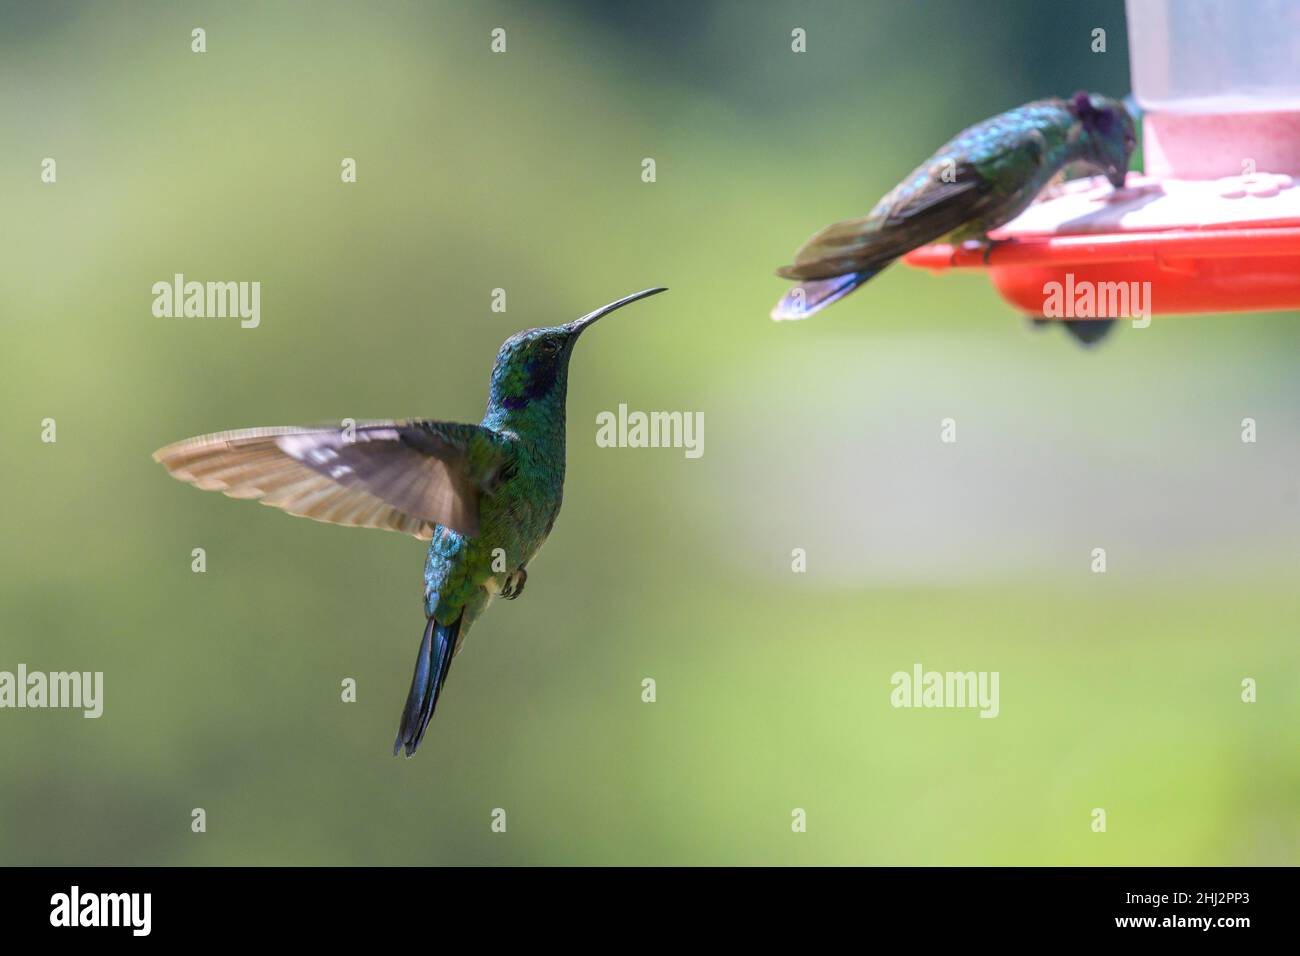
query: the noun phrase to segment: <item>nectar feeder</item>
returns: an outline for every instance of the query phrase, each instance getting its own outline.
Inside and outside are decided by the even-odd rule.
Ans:
[[[1144,174],[1130,172],[1124,189],[1114,190],[1103,177],[1074,180],[1050,189],[1022,215],[991,233],[992,247],[935,244],[914,250],[903,261],[939,272],[953,268],[986,269],[999,294],[1021,311],[1036,318],[1109,318],[1134,315],[1129,290],[1145,295],[1143,315],[1300,309],[1300,78],[1293,66],[1300,61],[1300,4],[1289,0],[1127,0],[1134,96],[1142,109]],[[1060,314],[1058,294],[1069,304],[1073,289],[1088,290],[1097,312]]]

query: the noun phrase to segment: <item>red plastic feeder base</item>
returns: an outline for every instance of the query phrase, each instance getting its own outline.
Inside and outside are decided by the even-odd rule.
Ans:
[[[1068,182],[991,235],[999,242],[987,251],[981,246],[932,245],[918,249],[903,258],[908,265],[940,271],[952,268],[987,269],[999,293],[1023,313],[1050,318],[1116,318],[1125,313],[1089,310],[1138,300],[1141,315],[1300,309],[1300,188],[1290,175],[1263,173],[1205,181],[1162,179],[1130,173],[1125,189],[1115,190],[1098,178]]]
[[[1150,283],[1144,287],[1151,314],[1300,309],[1300,224],[1296,225],[1267,228],[1222,228],[1176,231],[1018,237],[993,247],[985,262],[985,250],[976,246],[931,245],[917,249],[903,259],[908,265],[940,271],[952,268],[987,268],[994,285],[1006,300],[1027,314],[1041,317],[1051,296],[1062,296],[1067,304],[1077,302],[1077,294],[1089,286],[1100,301],[1113,291],[1102,283]],[[1073,317],[1048,308],[1049,318]]]

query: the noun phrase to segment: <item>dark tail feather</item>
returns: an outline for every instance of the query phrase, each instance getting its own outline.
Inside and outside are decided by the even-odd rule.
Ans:
[[[1095,319],[1075,320],[1067,319],[1062,321],[1068,333],[1083,345],[1089,347],[1102,340],[1112,329],[1115,323],[1116,319]]]
[[[415,753],[424,735],[449,671],[461,623],[461,617],[449,625],[438,624],[430,617],[426,626],[420,648],[410,689],[393,750],[395,756],[404,748],[407,758]]]
[[[849,273],[827,279],[805,280],[790,289],[771,312],[773,320],[800,320],[812,315],[847,295],[879,272],[881,267],[864,271]]]

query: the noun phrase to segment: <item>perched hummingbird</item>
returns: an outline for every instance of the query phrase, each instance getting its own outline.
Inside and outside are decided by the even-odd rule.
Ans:
[[[850,293],[894,260],[921,245],[941,240],[957,243],[973,239],[988,243],[987,232],[1013,219],[1027,208],[1060,169],[1073,162],[1099,169],[1116,189],[1122,187],[1136,141],[1133,122],[1123,103],[1081,91],[1068,101],[1054,98],[1029,103],[968,128],[938,150],[876,204],[865,217],[835,223],[819,231],[797,251],[794,263],[778,270],[779,276],[799,280],[770,313],[777,320],[806,318]]]
[[[527,566],[548,537],[561,507],[565,469],[565,426],[568,365],[578,336],[598,319],[634,301],[665,291],[656,287],[622,298],[567,324],[521,331],[504,341],[492,370],[487,410],[479,426],[420,419],[358,423],[354,433],[336,428],[271,427],[236,430],[188,439],[158,450],[153,456],[176,478],[237,498],[253,498],[293,514],[342,525],[390,529],[430,541],[424,573],[424,609],[427,621],[393,751],[413,755],[421,742],[451,664],[473,622],[497,595],[512,600],[524,590]]]

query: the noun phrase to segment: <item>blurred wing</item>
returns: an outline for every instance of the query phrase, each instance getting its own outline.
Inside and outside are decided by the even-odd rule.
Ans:
[[[832,224],[813,236],[797,253],[794,264],[778,270],[780,276],[795,279],[819,279],[880,268],[917,247],[936,240],[990,211],[999,198],[993,183],[971,163],[936,162],[914,175],[886,198],[868,216]],[[917,186],[917,177],[925,176]]]
[[[158,450],[153,457],[178,479],[237,498],[252,498],[292,514],[341,525],[390,529],[428,540],[438,523],[467,536],[477,535],[479,495],[491,493],[496,479],[511,457],[511,445],[499,436],[479,426],[427,421],[358,423],[354,437],[337,428],[272,427],[237,430],[188,439]]]

